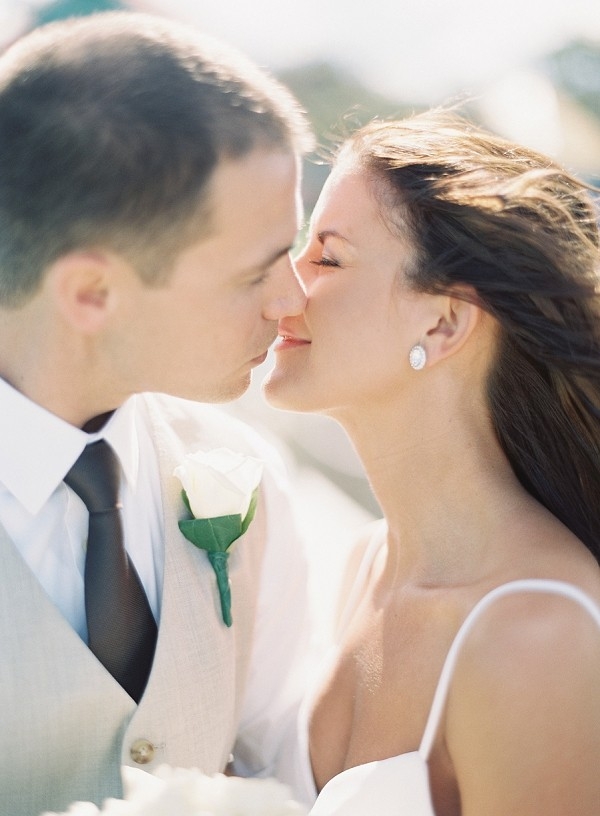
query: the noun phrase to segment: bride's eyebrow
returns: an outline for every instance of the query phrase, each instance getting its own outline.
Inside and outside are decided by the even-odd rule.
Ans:
[[[347,239],[341,234],[337,231],[332,229],[320,231],[317,235],[318,240],[321,244],[324,243],[327,238],[336,238],[348,243],[348,239]]]

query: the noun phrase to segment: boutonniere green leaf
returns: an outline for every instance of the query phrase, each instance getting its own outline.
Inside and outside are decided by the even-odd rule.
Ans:
[[[205,551],[214,570],[219,593],[223,623],[230,627],[232,623],[231,608],[231,594],[228,571],[228,561],[231,545],[246,532],[255,515],[258,498],[258,486],[262,477],[263,463],[256,459],[222,448],[206,452],[199,452],[186,456],[184,463],[175,469],[174,474],[183,485],[182,498],[191,518],[180,520],[179,527],[182,533],[192,544]]]

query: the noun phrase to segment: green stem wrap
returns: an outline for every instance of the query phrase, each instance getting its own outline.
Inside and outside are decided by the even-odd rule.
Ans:
[[[207,553],[209,560],[213,567],[215,574],[220,597],[222,616],[224,622],[229,628],[232,624],[231,609],[231,595],[227,565],[229,552],[209,551]]]

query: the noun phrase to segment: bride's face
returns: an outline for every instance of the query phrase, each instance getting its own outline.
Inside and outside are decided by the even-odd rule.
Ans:
[[[408,363],[409,349],[420,340],[419,304],[428,296],[409,291],[404,282],[404,270],[411,259],[413,250],[409,242],[393,235],[384,221],[368,180],[360,170],[337,168],[329,178],[314,211],[307,245],[295,264],[307,295],[307,304],[303,315],[280,319],[275,367],[264,383],[265,397],[275,406],[293,410],[322,412],[337,416],[362,404],[373,406],[382,400],[395,399],[409,376],[415,376]]]

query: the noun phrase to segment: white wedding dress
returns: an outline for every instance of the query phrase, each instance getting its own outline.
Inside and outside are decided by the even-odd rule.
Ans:
[[[323,787],[309,816],[403,816],[435,816],[429,789],[428,760],[444,708],[453,672],[460,649],[479,615],[497,600],[511,594],[528,592],[557,594],[570,599],[582,606],[600,626],[600,608],[581,590],[567,583],[550,580],[533,579],[513,581],[497,587],[482,598],[473,608],[461,626],[452,644],[442,669],[419,750],[350,768],[335,776]],[[308,713],[311,702],[309,695],[301,712],[301,728],[303,775],[307,798],[316,796],[308,752]],[[353,611],[357,596],[362,589],[380,542],[372,542],[378,547],[370,547],[366,554],[347,606],[349,612]]]

